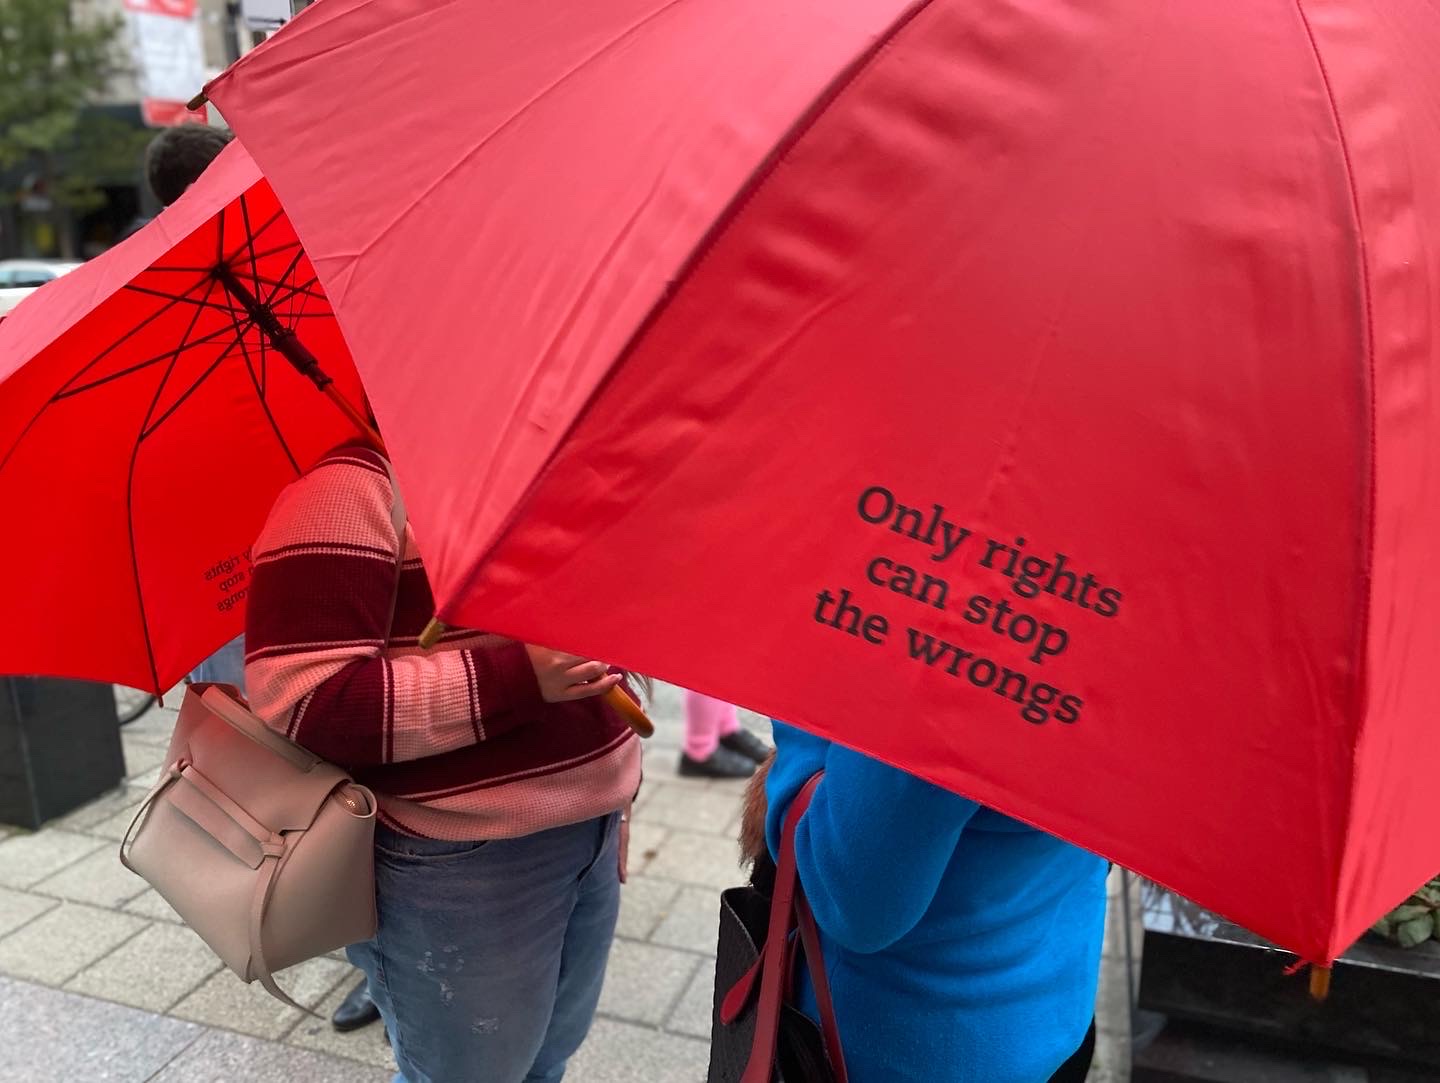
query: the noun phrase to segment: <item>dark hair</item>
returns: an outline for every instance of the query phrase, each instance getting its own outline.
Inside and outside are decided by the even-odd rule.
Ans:
[[[229,132],[196,123],[186,123],[163,131],[150,142],[145,155],[145,168],[149,186],[162,205],[169,206],[198,178],[232,138]]]

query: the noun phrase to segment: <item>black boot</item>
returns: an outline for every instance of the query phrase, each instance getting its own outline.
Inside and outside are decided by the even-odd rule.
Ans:
[[[336,1010],[332,1018],[332,1025],[337,1031],[348,1032],[362,1028],[380,1019],[379,1009],[369,995],[367,981],[362,978],[355,988],[349,993]]]
[[[773,750],[762,740],[746,729],[742,728],[720,739],[720,746],[744,756],[757,764],[765,761]]]
[[[682,752],[678,772],[683,777],[726,779],[748,778],[756,771],[756,762],[748,757],[723,746],[722,743],[706,760],[696,760]]]

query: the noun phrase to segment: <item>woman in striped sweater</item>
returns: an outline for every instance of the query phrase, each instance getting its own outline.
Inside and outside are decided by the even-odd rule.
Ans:
[[[431,652],[419,648],[419,635],[433,612],[432,594],[410,530],[395,534],[391,474],[382,456],[367,447],[346,447],[333,452],[281,494],[256,545],[247,630],[246,677],[253,707],[275,730],[351,772],[379,795],[380,817],[376,843],[379,928],[374,940],[349,948],[350,959],[366,973],[406,1083],[557,1081],[591,1025],[617,916],[629,803],[640,785],[641,752],[633,732],[598,697],[623,679],[603,664],[477,632],[453,631]]]

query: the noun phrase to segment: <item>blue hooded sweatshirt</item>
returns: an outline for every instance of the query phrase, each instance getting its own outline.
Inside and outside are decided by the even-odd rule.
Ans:
[[[856,752],[776,721],[777,754],[767,782],[769,847],[775,855],[787,807],[812,774],[826,771],[796,835],[798,873],[822,934],[822,946],[852,1083],[1043,1083],[1081,1044],[1093,1015],[1104,924],[1106,863],[1101,858]],[[816,1018],[813,996],[806,982],[801,1007]]]

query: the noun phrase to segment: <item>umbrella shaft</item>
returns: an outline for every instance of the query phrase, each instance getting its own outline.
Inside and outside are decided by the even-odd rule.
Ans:
[[[333,384],[333,380],[320,366],[318,360],[293,331],[283,325],[270,306],[257,298],[227,264],[220,263],[214,270],[214,275],[234,300],[238,302],[276,350],[302,375],[309,379],[336,404],[357,428],[379,449],[384,449],[384,443],[375,427]]]
[[[317,359],[292,331],[283,325],[270,307],[255,296],[228,265],[220,264],[214,271],[215,277],[232,297],[242,306],[255,324],[269,340],[274,348],[299,371],[323,391],[332,383],[331,379],[321,368]]]

